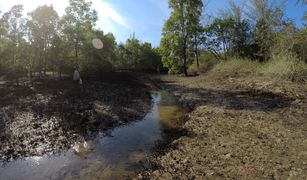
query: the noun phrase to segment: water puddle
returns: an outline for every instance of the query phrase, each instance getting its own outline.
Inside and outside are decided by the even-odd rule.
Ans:
[[[150,112],[141,121],[133,122],[127,125],[116,128],[108,133],[102,133],[93,140],[81,142],[77,142],[72,149],[56,155],[37,157],[31,157],[11,162],[0,168],[0,179],[49,179],[124,179],[135,173],[140,167],[140,161],[145,158],[156,144],[158,140],[162,140],[163,136],[168,132],[178,128],[182,123],[182,118],[183,110],[174,96],[164,91],[157,91],[152,93],[152,98],[153,104]]]

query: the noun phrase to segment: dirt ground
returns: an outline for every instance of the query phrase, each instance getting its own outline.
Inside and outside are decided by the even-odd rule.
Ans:
[[[203,74],[195,77],[163,76],[153,78],[157,85],[175,94],[185,106],[191,110],[187,115],[187,120],[183,128],[186,133],[172,142],[164,152],[150,159],[149,171],[139,174],[139,178],[162,179],[276,179],[291,179],[307,180],[307,82],[293,82],[285,80],[262,77],[253,78],[247,77],[221,77],[214,75]]]
[[[137,78],[125,73],[115,73],[111,74],[106,74],[99,78],[91,79],[84,79],[82,87],[75,83],[69,78],[59,80],[47,79],[27,81],[20,86],[16,86],[9,82],[1,81],[0,87],[0,164],[14,159],[45,154],[52,154],[70,148],[76,142],[90,139],[98,133],[127,122],[140,119],[148,112],[151,106],[151,99],[150,94],[146,87],[135,80]]]

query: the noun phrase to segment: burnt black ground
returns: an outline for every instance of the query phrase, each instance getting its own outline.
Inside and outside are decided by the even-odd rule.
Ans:
[[[81,140],[87,140],[95,137],[98,133],[112,128],[121,124],[140,119],[147,113],[151,105],[151,99],[150,94],[146,87],[138,81],[136,77],[128,73],[111,73],[109,74],[104,74],[99,77],[91,78],[84,78],[82,86],[76,84],[69,78],[58,80],[49,78],[28,80],[20,86],[15,86],[12,82],[0,83],[0,162],[4,163],[13,159],[31,156],[39,156],[45,154],[52,154],[70,148],[74,142]]]

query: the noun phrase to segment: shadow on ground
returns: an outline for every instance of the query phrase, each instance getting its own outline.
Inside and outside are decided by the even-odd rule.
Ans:
[[[181,101],[184,103],[188,103],[187,106],[192,109],[197,106],[208,105],[222,106],[227,109],[240,110],[268,111],[275,109],[289,107],[294,99],[288,97],[282,94],[277,94],[270,92],[255,90],[244,91],[240,90],[232,91],[234,90],[220,90],[200,88],[191,88],[175,84],[171,81],[163,81],[155,80],[164,88],[169,90],[175,94],[183,94]]]

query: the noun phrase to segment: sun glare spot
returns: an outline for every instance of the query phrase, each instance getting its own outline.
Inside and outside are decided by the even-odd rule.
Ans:
[[[102,49],[103,47],[103,43],[100,39],[96,38],[95,37],[92,41],[93,46],[97,49]]]

